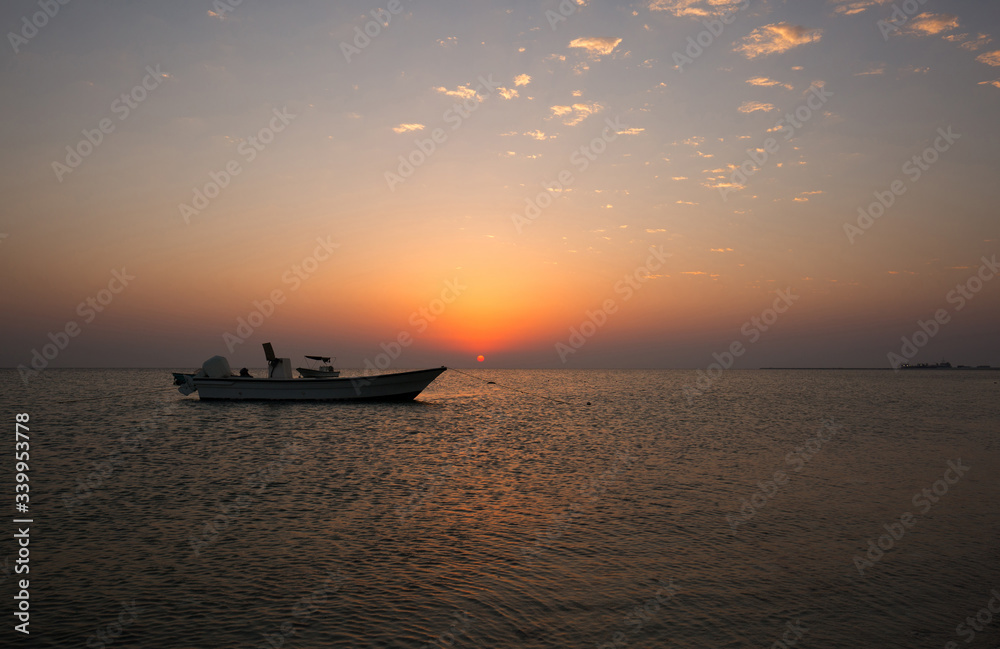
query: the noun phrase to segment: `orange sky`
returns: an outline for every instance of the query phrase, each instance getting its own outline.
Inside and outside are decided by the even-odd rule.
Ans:
[[[542,8],[483,3],[474,15],[437,7],[408,7],[359,52],[345,58],[343,47],[371,17],[333,6],[243,6],[223,16],[141,2],[120,13],[74,4],[35,37],[7,51],[0,179],[5,205],[0,242],[4,336],[0,366],[25,365],[71,322],[82,328],[49,366],[193,366],[215,353],[230,355],[235,365],[261,365],[260,342],[272,341],[281,355],[332,354],[346,367],[361,365],[403,334],[413,337],[393,367],[448,364],[502,367],[704,367],[775,300],[776,291],[789,288],[800,298],[740,358],[740,366],[886,366],[887,355],[939,308],[953,315],[914,360],[1000,364],[998,285],[987,280],[960,311],[947,297],[997,251],[997,128],[1000,93],[997,7],[966,1],[911,18],[883,38],[877,26],[890,9],[879,1],[738,9],[733,23],[688,63],[676,57],[712,18],[742,2],[671,1],[587,4],[553,26]],[[240,344],[227,349],[225,336],[277,289],[285,300]],[[616,308],[578,350],[560,357],[558,345],[610,299]],[[123,267],[136,278],[88,321],[86,306]],[[867,230],[846,232],[895,181],[905,189]],[[415,316],[441,298],[449,282],[462,285],[433,317]],[[621,281],[637,272],[651,278],[626,292]],[[651,248],[664,251],[658,268],[645,271]],[[17,8],[3,8],[2,24],[19,24]],[[525,208],[541,196],[546,206],[526,221]],[[783,118],[809,114],[792,133]],[[73,151],[84,152],[77,167],[62,168]],[[949,143],[938,137],[948,127],[961,136]],[[313,265],[319,239],[331,246]],[[399,157],[418,161],[409,174]],[[926,169],[912,174],[915,155]]]

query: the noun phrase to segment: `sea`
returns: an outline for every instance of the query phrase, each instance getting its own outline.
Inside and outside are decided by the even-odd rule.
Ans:
[[[226,648],[724,648],[996,648],[1000,638],[1000,371],[729,370],[706,380],[693,371],[615,370],[475,370],[447,371],[412,403],[341,403],[208,402],[176,393],[167,369],[49,369],[25,384],[14,370],[2,370],[1,414],[8,422],[1,472],[9,504],[3,547],[3,647]],[[17,482],[15,452],[26,452],[25,480]]]

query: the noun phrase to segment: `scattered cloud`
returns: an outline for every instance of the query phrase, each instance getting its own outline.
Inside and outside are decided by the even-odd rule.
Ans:
[[[992,42],[992,38],[985,34],[980,33],[974,39],[961,43],[960,47],[969,51],[977,51]]]
[[[634,128],[629,128],[622,130],[616,132],[617,135],[636,135],[640,133],[644,132],[645,128],[638,128],[632,127]]]
[[[417,123],[402,123],[395,127],[393,127],[393,131],[397,133],[403,133],[411,131],[417,131],[425,129],[425,125]]]
[[[737,109],[743,113],[751,113],[757,111],[769,112],[777,109],[773,104],[755,101],[746,101]]]
[[[731,248],[714,248],[709,250],[711,252],[724,253],[728,252],[732,252],[735,250]]]
[[[979,63],[984,63],[991,66],[1000,66],[1000,50],[996,50],[991,52],[987,52],[979,55],[976,59]]]
[[[592,114],[599,112],[603,107],[599,104],[595,103],[591,104],[578,103],[571,106],[558,105],[550,107],[554,117],[565,117],[563,123],[569,126],[574,126],[580,123]]]
[[[950,31],[958,26],[958,16],[954,16],[950,14],[934,14],[926,12],[914,16],[912,20],[906,24],[905,31],[910,34],[915,34],[919,36],[933,36],[942,32]]]
[[[779,86],[789,90],[793,89],[792,84],[785,83],[765,77],[756,77],[746,80],[746,83],[751,85],[767,87]]]
[[[914,17],[907,25],[907,31],[924,35],[935,35],[945,31],[949,31],[958,27],[959,23],[957,16],[946,14],[936,14],[925,12]]]
[[[745,0],[650,0],[648,7],[649,11],[666,11],[677,17],[685,16],[698,18],[716,16],[737,10],[745,4]]]
[[[527,85],[531,82],[532,78],[529,74],[520,74],[515,77],[514,81],[516,86],[523,86]]]
[[[587,50],[590,55],[597,57],[610,54],[621,42],[623,38],[613,37],[584,37],[574,39],[570,42],[569,47],[574,48],[581,48]]]
[[[880,63],[881,64],[873,64],[861,72],[855,73],[854,77],[855,76],[880,75],[884,74],[885,69],[885,65]]]
[[[861,13],[874,6],[878,5],[887,4],[893,0],[834,0],[838,3],[835,9],[835,13],[843,15],[852,15]]]
[[[457,44],[458,37],[450,36],[438,40],[437,41],[438,46],[447,47],[453,46]]]
[[[509,100],[515,98],[519,97],[519,92],[515,89],[510,89],[500,86],[497,90],[498,95],[505,99]]]
[[[977,85],[991,85],[997,88],[1000,88],[1000,80],[994,80],[990,81],[983,81],[978,83]]]
[[[446,95],[462,99],[466,99],[479,96],[478,95],[477,91],[468,86],[459,86],[454,90],[449,90],[444,87],[438,87],[434,88],[435,91]]]
[[[821,29],[808,29],[802,26],[785,23],[776,23],[758,28],[742,39],[741,44],[732,50],[741,54],[748,59],[752,59],[777,53],[781,53],[802,45],[820,41],[823,33]]]
[[[543,141],[550,138],[545,133],[539,130],[533,130],[535,131],[524,132],[523,135],[531,137],[536,140]]]

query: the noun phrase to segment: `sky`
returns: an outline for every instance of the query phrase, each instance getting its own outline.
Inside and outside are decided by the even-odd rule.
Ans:
[[[263,366],[262,342],[272,342],[279,356],[333,355],[341,367],[627,368],[885,367],[905,362],[1000,365],[997,203],[1000,198],[1000,3],[969,0],[784,2],[763,0],[346,1],[47,2],[12,0],[1,5],[0,177],[1,367],[192,367],[219,353],[236,366]]]

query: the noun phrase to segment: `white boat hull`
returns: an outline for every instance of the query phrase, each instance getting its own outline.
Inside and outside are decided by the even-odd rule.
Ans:
[[[327,401],[382,400],[404,401],[413,399],[447,369],[441,368],[368,376],[336,378],[278,379],[246,377],[210,378],[200,377],[190,377],[191,384],[202,400],[312,400]]]
[[[340,373],[338,370],[321,370],[306,368],[295,368],[302,378],[334,378],[339,377]]]

